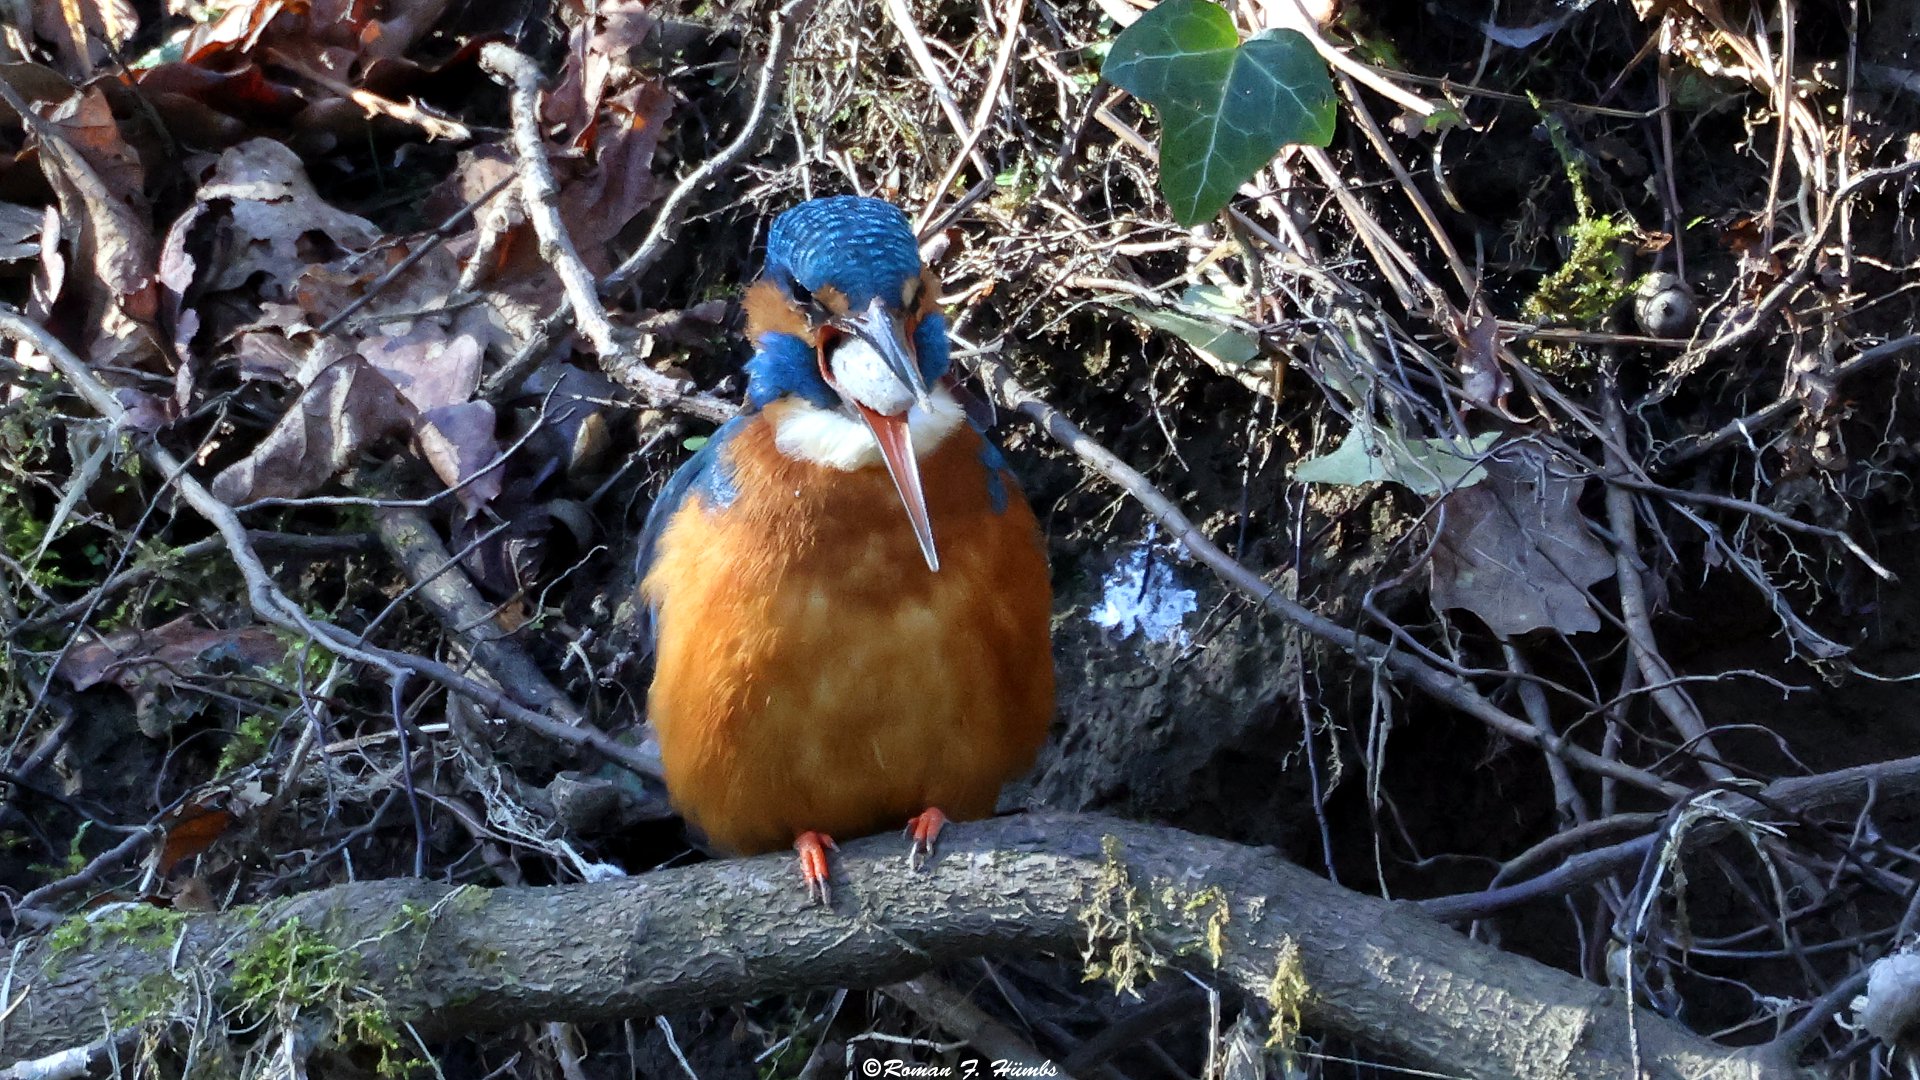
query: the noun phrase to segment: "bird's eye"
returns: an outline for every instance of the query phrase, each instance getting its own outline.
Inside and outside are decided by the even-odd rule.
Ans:
[[[811,292],[795,277],[790,283],[791,293],[798,304],[805,309],[818,309],[820,305]]]

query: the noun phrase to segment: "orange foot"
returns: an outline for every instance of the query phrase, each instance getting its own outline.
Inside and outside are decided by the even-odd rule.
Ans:
[[[806,831],[795,839],[793,846],[798,854],[800,867],[809,898],[817,903],[824,905],[830,903],[828,850],[838,851],[837,845],[829,835],[815,831]]]
[[[909,869],[918,869],[932,857],[934,845],[940,832],[949,819],[942,811],[934,807],[930,807],[910,820],[904,833],[912,839],[909,855]]]

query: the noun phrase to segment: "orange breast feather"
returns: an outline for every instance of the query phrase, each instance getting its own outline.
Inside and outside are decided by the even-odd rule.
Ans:
[[[642,592],[657,611],[656,671],[648,702],[674,803],[693,825],[723,849],[746,854],[786,847],[804,830],[848,838],[899,827],[930,805],[961,821],[991,814],[1001,785],[1029,765],[1045,737],[1054,704],[1048,571],[1033,514],[1017,493],[995,514],[980,457],[980,437],[964,425],[920,462],[943,569],[929,572],[884,468],[841,472],[787,458],[772,446],[771,424],[758,418],[727,442],[737,496],[724,510],[710,507],[696,491],[666,527]]]

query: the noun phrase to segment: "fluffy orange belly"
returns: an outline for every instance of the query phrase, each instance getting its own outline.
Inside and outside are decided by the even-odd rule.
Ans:
[[[1003,783],[1026,768],[1044,740],[1055,703],[1049,637],[1050,592],[1045,559],[1032,513],[1016,491],[994,512],[976,433],[963,427],[920,463],[943,569],[928,571],[890,481],[881,467],[841,472],[788,459],[773,449],[768,424],[760,420],[728,442],[737,497],[721,510],[692,495],[665,530],[642,592],[656,610],[656,670],[647,707],[658,736],[670,795],[690,823],[720,848],[747,854],[788,846],[803,831],[850,837],[896,827],[931,805],[960,820],[991,814]]]

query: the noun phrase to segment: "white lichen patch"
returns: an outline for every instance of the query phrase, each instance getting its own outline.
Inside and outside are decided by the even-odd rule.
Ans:
[[[1180,586],[1173,566],[1164,557],[1152,551],[1151,536],[1121,559],[1104,577],[1102,601],[1088,613],[1094,624],[1117,632],[1123,640],[1137,634],[1154,643],[1184,647],[1191,642],[1183,620],[1197,608],[1197,592]]]

